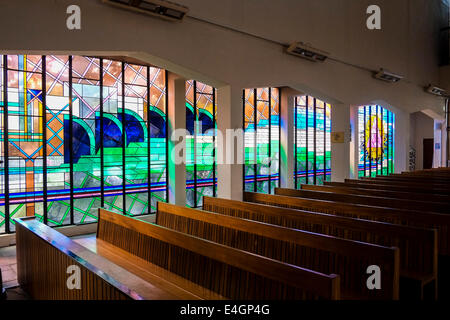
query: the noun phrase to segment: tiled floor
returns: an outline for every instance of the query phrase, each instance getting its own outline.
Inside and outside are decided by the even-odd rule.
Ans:
[[[18,287],[17,276],[16,246],[10,246],[6,247],[0,248],[0,268],[2,273],[3,287],[7,289],[7,300],[20,300],[29,299],[25,292],[24,292]],[[72,237],[73,240],[81,239],[85,237],[89,237],[93,235],[84,235],[80,236]]]
[[[16,250],[16,246],[10,246],[8,247],[0,248],[0,268],[2,273],[3,287],[6,288],[13,287],[18,285],[17,280],[17,273]]]

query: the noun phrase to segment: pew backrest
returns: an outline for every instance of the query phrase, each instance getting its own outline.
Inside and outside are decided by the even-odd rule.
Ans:
[[[340,280],[338,275],[333,274],[329,275],[294,266],[261,256],[219,244],[126,216],[99,209],[99,216],[97,237],[119,248],[214,292],[231,299],[316,299],[320,298],[336,300],[340,298]]]
[[[438,242],[439,254],[444,255],[450,255],[450,235],[449,231],[450,225],[450,215],[446,214],[413,212],[399,209],[369,206],[365,205],[351,204],[322,200],[317,200],[265,194],[244,192],[244,200],[246,201],[297,209],[311,211],[320,212],[368,220],[372,220],[396,224],[413,226],[423,228],[438,229]]]
[[[295,197],[334,201],[348,203],[359,204],[382,207],[386,207],[402,209],[406,209],[414,211],[444,213],[450,213],[450,205],[441,203],[419,201],[415,200],[392,199],[384,197],[366,195],[344,194],[338,194],[330,192],[291,189],[283,188],[275,188],[275,195],[281,195]]]
[[[85,248],[48,226],[38,221],[33,218],[15,218],[16,227],[17,269],[18,281],[21,286],[33,299],[42,300],[125,300],[132,299],[141,300],[146,298],[145,292],[141,289],[149,289],[143,284],[135,289],[127,286],[131,279],[136,283],[140,282],[134,275]],[[71,289],[67,285],[69,275],[67,271],[74,272],[79,268],[80,282],[76,289]]]
[[[399,271],[399,248],[391,248],[298,230],[200,210],[187,208],[165,203],[158,202],[156,224],[172,229],[246,251],[298,266],[328,274],[333,273],[339,275],[341,280],[341,289],[352,297],[382,299],[398,299]],[[367,268],[372,265],[378,265],[383,271],[382,290],[369,290],[365,284],[367,277]]]

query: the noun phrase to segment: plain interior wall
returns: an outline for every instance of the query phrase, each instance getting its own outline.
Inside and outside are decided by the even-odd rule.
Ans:
[[[411,127],[413,127],[411,134],[411,142],[416,151],[416,170],[420,170],[423,169],[423,139],[434,139],[434,131],[435,121],[420,111],[415,113],[411,114]],[[433,160],[435,162],[435,155]]]
[[[178,24],[108,6],[99,0],[80,0],[75,3],[81,7],[81,30],[66,29],[66,8],[74,2],[67,0],[16,0],[0,2],[0,30],[7,30],[1,37],[1,53],[72,54],[107,56],[130,56],[166,69],[187,79],[195,79],[219,88],[230,87],[234,90],[262,86],[290,87],[333,104],[357,106],[384,102],[383,106],[396,110],[396,170],[406,170],[408,166],[410,114],[427,108],[442,115],[443,99],[424,92],[424,85],[439,83],[440,77],[438,40],[442,17],[440,0],[378,0],[376,4],[381,7],[382,30],[368,30],[366,26],[366,8],[374,3],[369,0],[332,0],[322,1],[300,0],[236,0],[222,1],[200,0],[176,0],[190,8],[189,17]],[[282,45],[301,40],[329,53],[330,59],[323,63],[314,63],[286,54]],[[405,77],[400,83],[392,84],[373,79],[372,72],[382,67]],[[342,162],[350,166],[349,155],[343,155]]]
[[[309,42],[316,47],[330,52],[331,59],[324,63],[313,63],[284,53],[281,45],[189,18],[177,24],[104,5],[100,0],[77,0],[82,12],[82,29],[73,31],[66,29],[66,8],[74,2],[67,0],[17,0],[1,2],[0,29],[9,31],[2,34],[2,52],[65,53],[99,55],[130,55],[177,73],[186,78],[193,78],[218,87],[227,84],[243,88],[265,86],[288,86],[317,97],[330,103],[337,102],[356,105],[368,104],[373,100],[382,99],[399,108],[413,113],[427,107],[442,113],[442,100],[424,92],[423,85],[439,82],[438,51],[437,43],[440,15],[440,0],[377,0],[382,12],[382,30],[370,30],[366,28],[366,8],[373,3],[368,0],[289,1],[249,0],[212,1],[206,0],[177,0],[190,7],[190,15],[232,27],[286,44],[295,41]],[[370,70],[377,70],[382,67],[404,76],[406,80],[394,85],[373,79]]]

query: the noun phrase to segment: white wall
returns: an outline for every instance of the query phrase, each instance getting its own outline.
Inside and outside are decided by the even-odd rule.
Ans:
[[[423,169],[423,139],[434,139],[434,120],[421,112],[411,114],[411,128],[413,128],[411,131],[411,144],[416,150],[416,170],[420,170]],[[434,160],[437,159],[435,155]]]
[[[440,81],[437,38],[440,25],[440,0],[376,0],[382,11],[382,30],[367,30],[366,25],[366,8],[374,2],[370,0],[331,0],[323,1],[301,0],[234,0],[222,1],[200,0],[176,0],[190,7],[189,17],[180,23],[173,23],[107,6],[99,0],[76,0],[82,11],[82,30],[71,31],[66,28],[66,8],[75,2],[68,0],[16,0],[0,2],[0,30],[4,30],[1,37],[1,53],[76,54],[135,57],[178,74],[185,78],[193,78],[219,88],[231,86],[232,90],[263,86],[289,87],[317,97],[329,103],[355,106],[384,101],[386,106],[399,110],[396,114],[399,132],[396,149],[396,169],[402,170],[407,168],[409,137],[409,114],[427,108],[442,115],[443,100],[424,92],[423,86]],[[280,43],[287,44],[294,41],[307,42],[330,53],[330,59],[324,63],[313,63],[285,54]],[[406,77],[399,84],[390,84],[373,79],[371,71],[382,67]],[[348,156],[344,155],[342,161],[348,162]],[[212,21],[214,25],[197,19]],[[229,28],[241,30],[237,33]]]
[[[303,41],[330,52],[331,59],[323,64],[310,62],[285,54],[280,45],[188,18],[181,23],[172,23],[107,6],[100,1],[80,0],[76,2],[82,9],[82,30],[71,31],[66,28],[66,7],[74,2],[69,0],[17,0],[0,2],[0,29],[9,31],[2,33],[2,52],[71,53],[118,55],[131,55],[172,71],[186,78],[195,78],[218,87],[227,84],[243,87],[268,86],[288,86],[305,92],[332,103],[337,102],[355,105],[367,104],[376,99],[381,99],[411,113],[428,107],[442,112],[441,100],[425,93],[422,87],[427,84],[439,82],[438,58],[436,45],[439,13],[439,0],[377,0],[382,10],[382,31],[371,31],[366,28],[366,8],[374,1],[364,0],[332,0],[322,1],[300,0],[232,0],[228,1],[192,0],[177,0],[190,6],[190,15],[209,20],[280,42]],[[405,81],[395,85],[384,83],[372,78],[369,70],[385,68],[405,76]]]

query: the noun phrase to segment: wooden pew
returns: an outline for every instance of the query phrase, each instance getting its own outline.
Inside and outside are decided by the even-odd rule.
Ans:
[[[434,195],[435,194],[448,197],[447,193],[437,193],[431,189],[426,189],[425,187],[407,186],[400,186],[392,184],[380,183],[372,183],[369,181],[362,180],[359,182],[355,182],[358,180],[352,180],[350,181],[348,180],[344,182],[327,182],[329,181],[324,182],[324,185],[339,186],[345,186],[357,188],[369,189],[384,190],[402,192],[410,192],[428,194]]]
[[[438,244],[439,254],[446,256],[450,256],[450,235],[449,231],[450,223],[450,215],[446,214],[427,213],[413,212],[406,210],[391,208],[378,207],[329,201],[309,199],[305,199],[292,197],[245,192],[244,195],[244,201],[267,204],[310,211],[327,213],[335,215],[346,216],[361,219],[378,221],[424,228],[430,228],[437,229],[438,233]]]
[[[126,216],[99,209],[97,240],[112,246],[127,260],[138,258],[194,283],[225,298],[234,299],[316,299],[320,298],[335,300],[340,299],[340,277],[333,274],[328,275],[295,266],[202,239],[153,224],[148,223]]]
[[[439,183],[448,183],[450,180],[450,175],[444,174],[427,174],[404,173],[400,174],[391,174],[386,177],[390,177],[405,180],[420,180],[424,179]],[[383,176],[376,176],[379,177],[385,177]]]
[[[399,250],[395,247],[390,248],[302,231],[199,210],[158,202],[157,209],[156,223],[168,228],[212,241],[290,264],[327,274],[331,273],[340,275],[342,295],[342,299],[380,299],[385,300],[398,299],[399,287]],[[372,265],[378,265],[383,272],[381,290],[369,290],[366,285],[367,276],[367,268]]]
[[[416,183],[402,182],[391,180],[384,180],[380,179],[376,180],[371,180],[377,178],[370,178],[368,179],[362,179],[358,180],[352,179],[345,179],[345,183],[363,184],[376,185],[381,185],[388,186],[387,190],[390,190],[390,187],[398,187],[403,188],[403,191],[413,190],[417,190],[420,192],[424,192],[436,194],[450,195],[450,191],[447,186],[440,186],[436,187],[423,183]]]
[[[448,181],[438,181],[431,179],[427,178],[423,179],[397,177],[389,176],[380,176],[378,177],[361,177],[361,181],[375,181],[387,183],[393,183],[397,185],[407,185],[422,186],[426,185],[426,186],[435,190],[439,190],[443,189],[445,190],[448,185]]]
[[[317,233],[390,247],[395,246],[400,248],[400,275],[406,283],[416,283],[419,287],[419,296],[423,297],[425,286],[435,288],[430,295],[436,297],[437,261],[438,254],[437,249],[437,231],[433,229],[427,229],[397,225],[383,222],[370,221],[301,210],[255,203],[215,198],[204,196],[203,201],[203,210],[246,219]],[[401,285],[400,297],[404,296]]]
[[[300,189],[305,190],[331,192],[339,194],[347,194],[364,195],[380,197],[384,197],[394,199],[408,199],[421,201],[428,202],[433,202],[440,203],[445,205],[450,206],[450,201],[449,197],[441,195],[435,195],[419,193],[405,192],[383,190],[371,189],[366,189],[346,186],[345,184],[337,186],[329,185],[302,185]]]
[[[148,284],[133,274],[80,245],[53,229],[39,222],[32,217],[15,219],[16,227],[17,269],[19,285],[34,299],[41,300],[119,300],[134,299],[138,300],[147,299],[173,299],[177,297]],[[80,271],[80,289],[68,289],[67,284],[69,275],[67,271],[69,266],[77,266]]]
[[[412,210],[413,211],[444,213],[450,213],[450,205],[441,203],[427,202],[412,200],[392,199],[384,197],[378,197],[365,195],[343,194],[339,194],[327,192],[305,190],[301,190],[282,188],[275,188],[275,194],[278,195],[323,200],[327,200],[339,202],[359,204],[374,206],[395,208]]]

